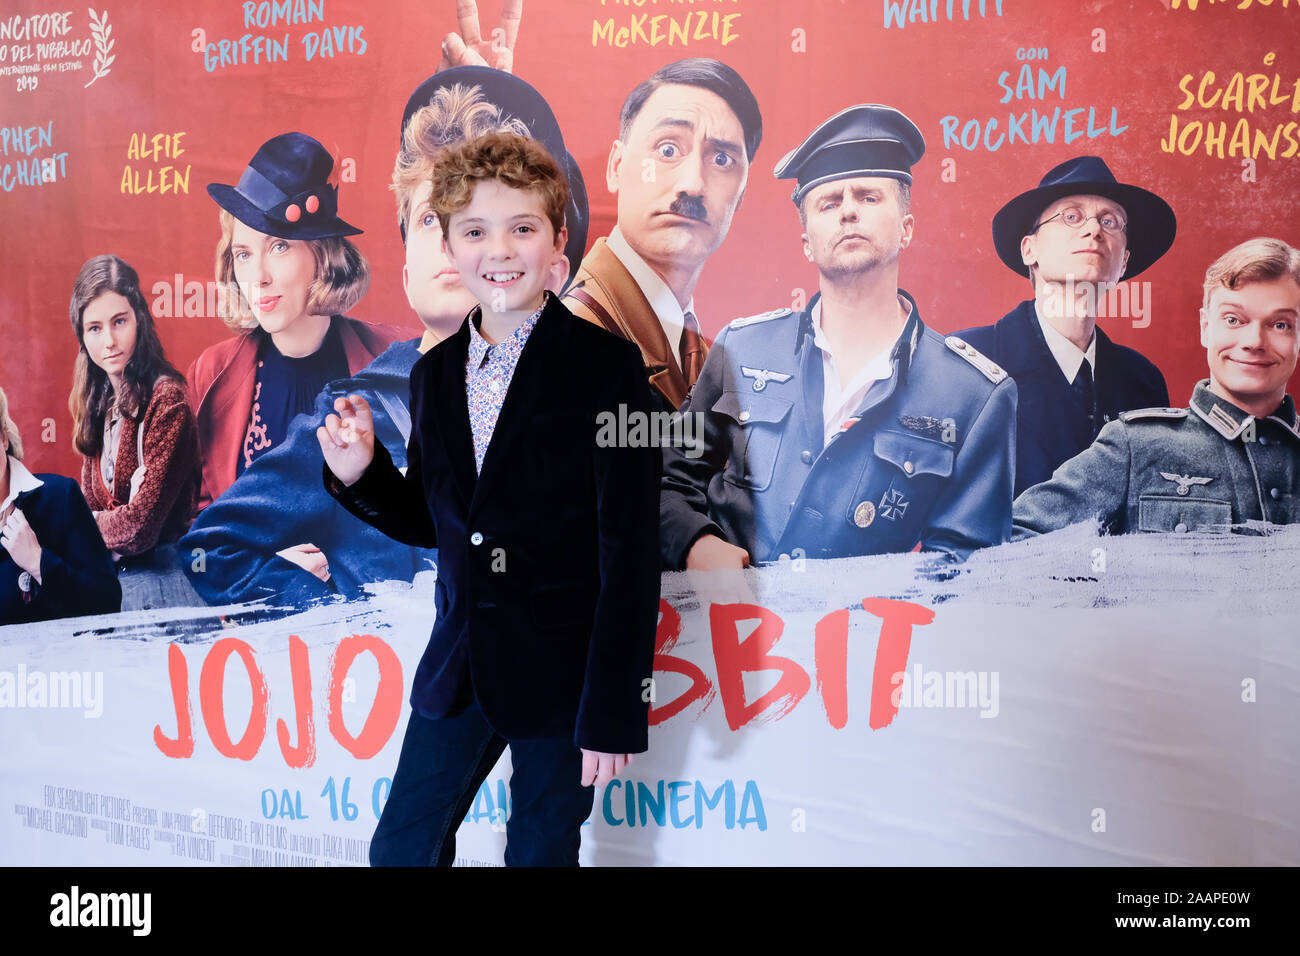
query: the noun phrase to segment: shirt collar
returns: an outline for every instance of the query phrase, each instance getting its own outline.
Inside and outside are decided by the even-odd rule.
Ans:
[[[9,496],[0,505],[0,511],[4,510],[20,494],[37,489],[43,485],[43,481],[37,478],[18,460],[8,454],[9,479],[10,489]]]
[[[545,309],[552,294],[548,289],[544,292],[542,305],[512,332],[508,338],[497,344],[504,355],[520,350]],[[472,368],[480,368],[484,363],[485,357],[494,346],[483,337],[478,327],[482,319],[480,306],[471,313],[469,322],[470,334],[467,356]]]
[[[1036,299],[1034,310],[1048,348],[1067,380],[1073,383],[1085,358],[1096,377],[1096,352],[1097,334],[1095,328],[1087,350],[1082,351],[1068,338],[1043,318]]]
[[[909,362],[920,336],[921,328],[918,311],[912,299],[906,292],[898,290],[898,303],[906,312],[905,324],[896,342],[881,353],[891,362],[900,357],[902,343],[907,341]],[[817,293],[811,306],[807,313],[808,318],[805,332],[812,335],[814,345],[827,354],[833,354],[828,340],[825,336],[821,323],[821,293]]]
[[[1196,383],[1189,408],[1226,439],[1233,440],[1249,427],[1254,417],[1231,402],[1214,394],[1210,389],[1209,378]],[[1294,400],[1288,393],[1274,412],[1267,417],[1300,437]]]
[[[696,315],[693,297],[688,301],[685,311],[680,305],[675,295],[659,275],[632,248],[616,225],[606,239],[606,244],[631,275],[661,321],[667,321],[679,326],[684,325],[684,312],[689,311]]]

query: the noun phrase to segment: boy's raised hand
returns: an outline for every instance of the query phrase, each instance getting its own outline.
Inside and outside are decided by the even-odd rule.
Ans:
[[[583,759],[581,779],[581,786],[603,786],[620,773],[625,767],[631,763],[634,755],[630,754],[611,754],[581,749]]]
[[[335,413],[327,415],[324,425],[317,428],[317,435],[326,464],[342,484],[350,486],[358,480],[373,460],[374,452],[373,418],[369,404],[362,396],[355,394],[337,398],[334,403]]]

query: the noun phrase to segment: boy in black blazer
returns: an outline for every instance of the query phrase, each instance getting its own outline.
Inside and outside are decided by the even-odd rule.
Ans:
[[[347,509],[404,544],[439,548],[435,625],[411,688],[412,711],[393,786],[371,845],[371,864],[452,864],[455,829],[507,742],[512,752],[511,813],[507,821],[507,865],[576,865],[582,824],[591,811],[595,785],[604,785],[647,745],[647,716],[659,590],[658,521],[659,451],[646,442],[598,440],[598,418],[649,415],[653,406],[637,347],[573,316],[546,287],[564,271],[566,179],[543,145],[515,134],[493,133],[444,150],[434,168],[432,206],[441,222],[445,252],[480,303],[456,334],[435,346],[415,364],[411,377],[412,431],[404,476],[373,436],[370,409],[361,396],[341,397],[319,431],[326,487]]]

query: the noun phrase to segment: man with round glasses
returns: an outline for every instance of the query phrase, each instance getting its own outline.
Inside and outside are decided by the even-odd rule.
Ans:
[[[1037,187],[1010,200],[992,220],[996,253],[1009,268],[1031,280],[1035,293],[995,324],[955,333],[1010,374],[1018,386],[1015,495],[1049,478],[1056,468],[1088,447],[1106,423],[1129,409],[1169,405],[1167,388],[1160,370],[1137,351],[1114,343],[1097,324],[1099,311],[1105,316],[1108,304],[1132,302],[1149,311],[1149,297],[1110,296],[1118,280],[1134,278],[1160,258],[1172,245],[1176,229],[1175,214],[1165,201],[1146,189],[1118,182],[1102,159],[1085,155],[1065,162],[1048,171]]]

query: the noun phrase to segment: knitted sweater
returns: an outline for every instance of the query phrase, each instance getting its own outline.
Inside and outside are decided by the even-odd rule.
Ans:
[[[124,415],[114,466],[113,488],[109,489],[103,481],[99,456],[83,459],[80,485],[108,549],[123,555],[136,555],[179,539],[188,529],[196,512],[200,477],[197,429],[183,383],[164,376],[155,382],[152,397],[140,421]],[[138,466],[136,431],[142,422],[144,430],[143,447],[146,473],[134,498],[130,496],[131,479]]]

